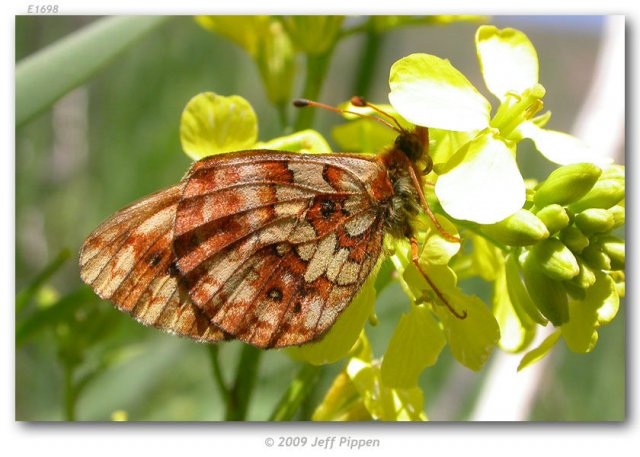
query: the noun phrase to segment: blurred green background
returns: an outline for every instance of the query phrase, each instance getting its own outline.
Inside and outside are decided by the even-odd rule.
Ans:
[[[16,291],[20,291],[66,247],[72,256],[36,297],[33,307],[42,306],[81,287],[76,260],[81,242],[102,220],[133,200],[180,180],[191,162],[181,151],[179,133],[180,112],[190,98],[201,91],[214,91],[223,95],[238,94],[248,99],[258,114],[261,142],[282,134],[276,110],[268,103],[255,65],[238,46],[201,28],[189,17],[175,17],[150,33],[91,80],[16,130]],[[76,420],[110,420],[114,411],[126,411],[129,420],[223,420],[224,406],[214,383],[206,346],[144,327],[105,303],[83,294],[86,305],[74,310],[75,327],[62,323],[43,323],[16,347],[16,420],[61,421],[65,416],[65,371],[60,359],[76,357],[76,375],[89,377],[76,406]],[[625,306],[613,324],[600,330],[600,340],[593,354],[573,355],[561,344],[555,349],[529,419],[540,421],[611,421],[625,418]],[[500,27],[513,26],[525,32],[537,48],[541,64],[540,82],[546,87],[545,107],[554,113],[549,128],[570,131],[591,83],[604,21],[602,17],[493,17],[487,21]],[[425,52],[448,58],[480,89],[484,90],[472,40],[478,24],[462,22],[444,26],[421,26],[394,30],[384,34],[368,97],[372,102],[386,103],[388,71],[394,61],[413,52]],[[464,420],[472,412],[486,369],[477,374],[459,368],[445,350],[439,362],[422,376],[427,415],[433,420]],[[283,351],[270,351],[262,357],[257,385],[247,418],[253,420],[266,420],[299,367]],[[100,18],[94,17],[23,17],[16,17],[16,62]],[[354,95],[359,58],[364,44],[363,36],[355,35],[339,43],[320,100],[331,105],[339,103]],[[367,330],[376,354],[382,354],[401,313],[407,309],[406,299],[399,287],[391,286],[379,297],[376,306],[380,324]],[[543,178],[553,167],[529,146],[518,158],[525,177]],[[326,367],[312,397],[303,405],[299,418],[308,418],[342,365]],[[241,344],[229,343],[219,349],[224,371],[232,375]],[[316,128],[327,137],[340,119],[332,113],[317,113]],[[455,393],[456,401],[442,404],[453,376],[464,376],[464,391]],[[465,285],[478,295],[487,294],[487,285],[479,281]],[[81,337],[66,338],[79,327]],[[15,316],[19,327],[24,313]]]

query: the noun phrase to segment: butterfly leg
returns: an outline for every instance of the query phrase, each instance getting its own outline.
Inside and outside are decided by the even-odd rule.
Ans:
[[[465,319],[467,315],[466,310],[461,313],[457,312],[447,300],[442,293],[435,284],[429,277],[426,273],[421,266],[419,262],[419,257],[418,242],[414,237],[410,237],[411,249],[411,253],[412,261],[418,270],[425,279],[435,293],[439,299],[449,310],[453,315],[460,319]]]
[[[443,228],[431,210],[422,190],[422,183],[416,172],[413,164],[407,159],[408,164],[407,169],[408,169],[411,180],[417,192],[422,207],[437,229],[443,237],[450,241],[459,243],[461,242],[460,238],[449,233]]]

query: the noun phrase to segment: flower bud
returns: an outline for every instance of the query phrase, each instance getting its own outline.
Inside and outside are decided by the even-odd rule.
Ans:
[[[617,205],[607,210],[612,214],[614,220],[614,224],[612,228],[613,229],[617,228],[621,226],[625,223],[625,207]]]
[[[566,291],[560,282],[554,280],[539,270],[534,256],[529,253],[526,254],[522,263],[522,271],[525,283],[530,296],[542,314],[555,326],[559,326],[569,321],[568,300]]]
[[[295,57],[291,40],[279,22],[274,21],[269,26],[259,44],[255,59],[264,84],[267,96],[271,102],[277,105],[286,103],[290,101],[295,73]]]
[[[585,210],[575,216],[575,224],[584,234],[588,235],[596,233],[602,233],[612,230],[614,223],[614,219],[612,214],[605,209],[595,208],[592,208]]]
[[[582,163],[563,166],[553,171],[537,190],[533,200],[537,207],[543,207],[554,203],[562,205],[566,205],[576,201],[585,195],[594,185],[602,172],[600,168],[590,163]]]
[[[625,168],[623,165],[613,164],[604,170],[601,177],[603,179],[612,179],[617,180],[623,182],[625,181]]]
[[[577,227],[571,225],[561,230],[559,234],[559,238],[571,251],[575,253],[579,253],[590,244],[589,238],[584,235]]]
[[[552,204],[545,207],[536,213],[536,215],[545,225],[551,234],[558,232],[569,225],[570,219],[568,214],[562,206],[556,204]]]
[[[582,251],[581,255],[588,265],[597,270],[611,270],[611,261],[607,254],[606,254],[594,246],[589,246]]]
[[[570,280],[579,274],[580,270],[576,258],[568,248],[559,240],[555,238],[549,238],[538,243],[529,249],[534,259],[537,263],[539,269],[553,279],[560,281]]]
[[[611,262],[611,270],[623,270],[625,267],[625,242],[619,238],[611,235],[605,235],[598,238],[594,244],[600,248],[609,258]]]
[[[500,222],[494,224],[482,226],[482,230],[488,235],[505,244],[512,246],[524,246],[534,244],[548,237],[549,232],[545,225],[537,216],[526,210],[522,209]]]
[[[577,260],[580,270],[579,274],[571,280],[571,284],[575,285],[580,288],[585,289],[590,287],[595,283],[596,279],[595,274],[592,268],[588,266],[586,262],[582,259],[578,257]]]
[[[609,208],[615,205],[623,199],[625,195],[625,186],[624,181],[620,181],[616,179],[599,179],[590,191],[579,200],[570,205],[570,209],[575,212],[579,212],[591,208]]]
[[[319,55],[326,53],[334,44],[337,39],[344,17],[345,16],[296,16],[287,16],[284,21],[285,26],[291,37],[295,45],[304,52],[308,54]]]

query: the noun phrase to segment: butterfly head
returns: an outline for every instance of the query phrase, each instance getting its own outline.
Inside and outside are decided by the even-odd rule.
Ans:
[[[401,152],[413,163],[423,165],[423,173],[426,174],[430,172],[432,168],[432,161],[429,152],[429,136],[427,128],[418,126],[412,131],[402,130],[394,142],[394,147]]]
[[[363,108],[368,108],[378,114],[378,116],[334,107],[318,102],[305,99],[297,99],[293,102],[294,106],[301,108],[310,106],[329,110],[337,113],[354,115],[359,117],[369,119],[378,122],[395,131],[398,135],[393,146],[386,155],[396,156],[399,152],[408,159],[413,164],[412,167],[421,166],[424,174],[428,174],[432,169],[432,160],[429,155],[429,135],[427,127],[417,126],[412,130],[406,130],[395,117],[359,96],[355,96],[351,98],[351,104],[356,107]]]

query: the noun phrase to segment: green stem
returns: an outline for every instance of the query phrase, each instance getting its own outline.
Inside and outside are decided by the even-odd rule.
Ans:
[[[366,34],[363,52],[362,50],[360,61],[357,67],[357,72],[353,88],[353,94],[366,98],[368,97],[375,73],[375,69],[380,56],[380,51],[383,41],[384,35],[378,33],[370,27]]]
[[[76,396],[75,387],[73,381],[74,369],[70,364],[64,363],[64,414],[65,420],[71,422],[76,420],[75,407],[76,400]]]
[[[284,134],[288,134],[290,129],[287,109],[287,105],[284,103],[279,103],[275,105],[277,111],[281,129]]]
[[[309,395],[319,379],[322,367],[305,363],[300,369],[297,374],[280,400],[269,420],[272,421],[287,421],[292,420],[302,403]]]
[[[231,400],[229,391],[224,379],[221,367],[219,361],[219,345],[212,344],[207,346],[207,350],[211,364],[212,372],[217,387],[225,403],[226,410],[228,411],[230,408],[230,404]]]
[[[257,376],[259,361],[262,354],[261,350],[253,346],[248,345],[244,345],[242,349],[239,363],[237,368],[236,377],[233,385],[229,392],[229,402],[227,406],[226,416],[225,420],[230,421],[241,421],[246,419],[248,407]]]
[[[328,70],[332,54],[333,48],[321,55],[306,55],[307,60],[305,82],[303,92],[303,98],[316,101],[318,100],[321,90],[324,81]],[[307,108],[308,109],[300,109],[294,126],[294,130],[299,131],[311,128],[314,120],[316,110]]]
[[[44,268],[29,285],[18,293],[16,297],[16,312],[23,310],[33,297],[43,285],[55,272],[59,270],[62,266],[71,256],[71,251],[66,248],[61,250],[51,263]]]

